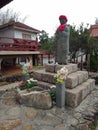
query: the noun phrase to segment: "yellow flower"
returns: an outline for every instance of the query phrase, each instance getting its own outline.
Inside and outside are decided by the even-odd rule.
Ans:
[[[60,78],[57,78],[57,82],[61,83],[65,81],[64,80]]]
[[[57,82],[61,83],[64,82],[64,79],[65,81],[68,74],[68,70],[64,65],[64,67],[57,71],[56,77],[57,81]]]

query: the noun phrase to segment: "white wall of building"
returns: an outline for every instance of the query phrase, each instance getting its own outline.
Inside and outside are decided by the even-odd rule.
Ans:
[[[9,28],[4,29],[0,30],[0,35],[1,37],[5,36],[5,37],[18,38],[22,38],[22,34],[26,34],[31,35],[31,40],[36,40],[37,34],[24,31],[16,30]]]
[[[14,38],[22,38],[22,34],[26,34],[31,35],[31,40],[36,40],[37,34],[34,34],[24,31],[15,30],[14,33]]]

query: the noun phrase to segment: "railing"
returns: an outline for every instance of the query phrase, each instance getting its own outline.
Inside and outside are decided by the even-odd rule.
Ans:
[[[0,37],[0,51],[37,51],[38,49],[38,42],[36,38],[36,41],[24,39],[15,38],[5,37]]]

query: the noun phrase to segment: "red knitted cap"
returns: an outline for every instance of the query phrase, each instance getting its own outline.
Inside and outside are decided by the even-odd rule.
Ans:
[[[66,19],[64,20],[68,21],[67,17],[65,15],[61,15],[60,14],[59,19]]]

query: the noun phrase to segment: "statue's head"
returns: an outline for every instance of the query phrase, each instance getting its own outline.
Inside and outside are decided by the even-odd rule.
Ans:
[[[64,15],[60,15],[59,18],[61,24],[65,24],[68,20],[66,16]]]

